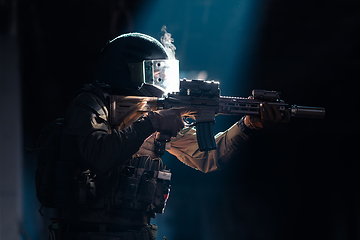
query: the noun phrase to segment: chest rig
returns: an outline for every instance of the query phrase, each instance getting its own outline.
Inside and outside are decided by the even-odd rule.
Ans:
[[[144,212],[163,213],[170,191],[171,173],[167,166],[165,166],[160,158],[152,159],[148,156],[137,156],[130,159],[126,165],[121,165],[112,171],[108,176],[104,177],[93,176],[89,171],[82,172],[81,177],[77,184],[78,188],[76,195],[78,200],[79,207],[87,209],[98,208],[104,208],[114,213],[119,212],[120,214],[124,210],[134,210]]]
[[[156,213],[163,213],[170,191],[171,172],[170,171],[160,158],[152,159],[148,156],[137,156],[129,160],[128,164],[119,166],[117,170],[112,172],[111,180],[112,182],[112,188],[109,205],[116,211],[117,210],[128,209],[142,211],[148,211]]]
[[[66,164],[63,162],[58,162],[57,166],[56,183],[56,207],[61,208],[68,208],[80,210],[100,209],[104,209],[114,213],[122,213],[126,210],[133,210],[142,212],[159,213],[163,213],[170,193],[171,173],[167,166],[158,158],[152,159],[148,156],[137,156],[132,158],[124,165],[120,165],[106,176],[97,176],[91,173],[89,170],[81,172],[76,179],[71,173],[75,172],[74,164]]]

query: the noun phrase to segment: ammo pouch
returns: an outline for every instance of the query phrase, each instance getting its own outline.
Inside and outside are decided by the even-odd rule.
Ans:
[[[170,186],[171,174],[166,165],[163,164],[161,159],[152,159],[147,156],[140,156],[131,159],[127,165],[123,165],[118,168],[117,177],[114,178],[113,191],[111,202],[115,209],[129,209],[143,211],[151,211],[157,213],[163,213],[170,190]]]

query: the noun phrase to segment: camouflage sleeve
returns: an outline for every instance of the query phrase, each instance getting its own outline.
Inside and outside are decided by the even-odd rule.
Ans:
[[[241,131],[237,123],[236,123],[226,131],[218,133],[215,137],[215,140],[217,144],[217,149],[209,151],[205,151],[201,152],[198,147],[196,136],[196,132],[194,128],[184,128],[179,134],[171,143],[171,148],[167,150],[169,152],[177,157],[182,162],[191,167],[206,173],[224,168],[232,158],[235,158],[237,153],[239,153],[241,145],[248,139],[248,135],[247,135]]]

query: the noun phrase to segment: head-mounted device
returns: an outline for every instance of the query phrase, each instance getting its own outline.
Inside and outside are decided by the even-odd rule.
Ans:
[[[131,75],[131,81],[134,82],[146,84],[151,85],[160,89],[166,94],[179,91],[179,60],[163,60],[145,60],[139,63],[128,63],[130,69]]]

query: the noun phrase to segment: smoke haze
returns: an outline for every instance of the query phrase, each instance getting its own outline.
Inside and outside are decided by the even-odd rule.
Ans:
[[[161,30],[164,34],[161,38],[161,42],[164,46],[167,52],[170,57],[170,59],[175,59],[175,52],[176,48],[174,44],[173,45],[174,40],[171,36],[171,34],[167,32],[166,27],[165,25],[164,25]]]

